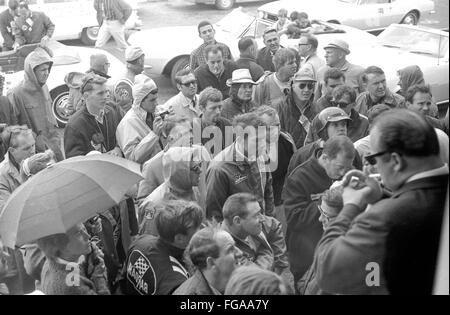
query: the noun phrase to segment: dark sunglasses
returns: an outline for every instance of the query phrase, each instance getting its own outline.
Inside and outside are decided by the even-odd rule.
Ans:
[[[384,154],[391,153],[388,151],[383,151],[376,153],[368,155],[367,155],[364,157],[367,162],[371,165],[376,165],[377,162],[375,158],[381,156],[386,155]]]
[[[309,90],[312,90],[314,88],[315,84],[313,83],[301,83],[298,85],[300,89],[305,89],[305,87],[308,87]]]
[[[192,85],[197,85],[197,81],[195,80],[187,82],[184,83],[181,83],[181,85],[188,87]]]

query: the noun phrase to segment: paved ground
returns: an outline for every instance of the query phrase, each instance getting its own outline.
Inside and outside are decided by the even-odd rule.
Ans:
[[[141,29],[146,29],[167,26],[177,26],[196,25],[199,21],[207,19],[214,23],[220,20],[220,19],[229,12],[217,10],[212,5],[197,5],[186,0],[152,0],[141,5],[139,15],[145,25]],[[449,29],[449,16],[448,14],[449,4],[448,0],[435,0],[436,6],[436,13],[431,19],[421,20],[420,24],[428,26],[443,29]],[[161,104],[177,92],[171,87],[169,78],[161,76],[153,78],[158,85],[160,91],[159,100]],[[257,8],[269,1],[256,1],[258,2],[245,3],[239,4],[247,14],[255,15]],[[114,43],[112,42],[105,48],[123,61],[123,57],[114,48]],[[76,41],[71,41],[70,44],[81,45]]]

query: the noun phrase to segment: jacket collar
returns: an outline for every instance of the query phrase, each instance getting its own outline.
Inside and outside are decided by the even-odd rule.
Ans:
[[[384,97],[380,99],[376,102],[374,102],[368,91],[367,94],[367,101],[368,105],[371,105],[369,107],[377,104],[381,104],[383,103],[392,107],[394,107],[396,104],[396,100],[392,92],[387,88],[386,87],[386,92]]]
[[[112,77],[102,72],[98,71],[94,69],[91,69],[87,72],[91,72],[104,78],[109,79]]]
[[[255,58],[252,56],[248,54],[241,54],[240,57],[241,60],[246,60],[256,62],[256,58]]]
[[[431,188],[444,187],[448,184],[448,180],[449,176],[447,172],[447,174],[443,175],[429,177],[425,177],[405,183],[400,189],[396,191],[392,194],[392,198],[398,197],[400,195],[406,192],[414,190]]]
[[[136,105],[137,106],[133,106],[132,109],[138,118],[144,122],[145,124],[147,117],[148,113],[143,109],[140,106]]]
[[[7,171],[9,175],[20,183],[21,182],[19,167],[20,167],[13,159],[9,152],[7,152],[4,157],[4,162],[3,160],[2,164],[6,164],[8,167],[8,171]]]

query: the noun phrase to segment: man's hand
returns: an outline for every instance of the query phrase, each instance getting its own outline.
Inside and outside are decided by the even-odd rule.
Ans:
[[[15,42],[12,47],[12,49],[16,51],[20,46],[20,44],[16,42]]]
[[[50,39],[51,38],[47,35],[46,35],[42,37],[41,42],[42,44],[46,44]]]
[[[367,176],[362,172],[358,170],[350,170],[344,177],[342,182],[343,192],[343,198],[344,204],[354,204],[358,206],[361,210],[364,210],[368,204],[372,204],[378,202],[382,197],[382,189],[377,181]]]
[[[123,157],[121,149],[119,147],[115,147],[114,149],[108,152],[107,153],[107,154],[118,157]]]

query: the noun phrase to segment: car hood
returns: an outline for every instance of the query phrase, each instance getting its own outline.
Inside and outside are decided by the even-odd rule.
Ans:
[[[146,57],[152,57],[172,55],[179,55],[187,53],[189,54],[203,42],[197,35],[198,31],[196,26],[178,26],[176,27],[167,27],[144,30],[133,33],[128,40],[131,45],[141,47],[146,54]]]

